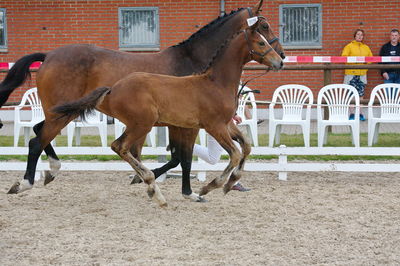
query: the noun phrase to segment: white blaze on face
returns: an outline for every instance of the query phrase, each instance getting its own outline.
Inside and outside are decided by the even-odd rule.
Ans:
[[[267,44],[268,44],[268,42],[266,38],[262,35],[259,33],[258,33],[261,37],[263,41]]]

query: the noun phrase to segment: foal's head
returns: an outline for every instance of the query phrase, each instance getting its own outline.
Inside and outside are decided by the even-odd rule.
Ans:
[[[265,17],[261,16],[259,16],[259,21],[257,29],[267,40],[268,42],[281,57],[283,60],[285,57],[284,50],[282,46],[279,41],[279,38],[274,34],[270,25]]]
[[[271,46],[266,38],[257,31],[259,20],[252,26],[244,30],[244,36],[246,40],[251,58],[251,59],[256,61],[261,64],[268,66],[275,70],[280,70],[283,66],[283,62],[281,57]]]

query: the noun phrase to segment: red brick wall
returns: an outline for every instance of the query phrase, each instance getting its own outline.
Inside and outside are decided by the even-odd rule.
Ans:
[[[364,29],[366,33],[365,42],[371,49],[373,55],[378,55],[380,48],[385,42],[389,41],[389,33],[392,28],[400,28],[400,16],[397,14],[400,9],[400,1],[334,1],[330,0],[316,1],[309,1],[265,1],[263,9],[263,14],[270,19],[271,26],[275,29],[277,35],[279,31],[278,25],[279,21],[279,4],[309,4],[322,3],[323,45],[323,49],[286,50],[286,55],[340,55],[343,47],[353,39],[353,31],[358,28]],[[251,83],[264,88],[269,88],[268,92],[264,92],[263,98],[267,99],[271,99],[273,89],[280,85],[292,83],[296,83],[306,85],[316,91],[323,86],[323,70],[315,71],[306,70],[302,71],[282,71],[278,73],[268,73],[266,77]],[[366,90],[366,97],[368,97],[371,89],[382,81],[379,70],[368,70],[368,84]],[[333,70],[332,83],[340,83],[343,81],[344,70]],[[233,1],[228,1],[227,8],[231,8],[229,4]]]
[[[152,0],[98,1],[94,0],[82,1],[45,1],[1,0],[0,7],[7,9],[8,52],[0,52],[0,62],[13,62],[23,55],[35,52],[45,52],[67,44],[78,43],[88,43],[112,49],[118,49],[118,7],[155,6],[159,7],[160,25],[160,43],[162,49],[184,40],[197,30],[219,15],[219,0],[198,0],[194,1],[186,0]],[[279,4],[321,3],[323,12],[323,49],[286,50],[286,55],[340,55],[342,48],[352,40],[353,31],[357,28],[363,28],[366,32],[366,42],[370,47],[374,55],[378,54],[381,45],[388,40],[390,28],[400,27],[398,12],[400,5],[399,1],[315,1],[265,1],[262,14],[268,18],[277,35],[278,34]],[[274,88],[282,84],[295,83],[306,85],[316,90],[323,86],[323,71],[282,71],[278,73],[269,73],[264,77],[252,82],[249,86],[253,88],[260,88],[264,92],[257,98],[265,100],[270,99]],[[237,1],[225,0],[225,10],[228,12],[234,9],[253,5],[258,1]],[[368,74],[369,82],[366,93],[381,80],[377,70],[370,70]],[[341,82],[343,77],[343,70],[333,71],[333,82]],[[13,102],[18,101],[24,89],[15,91],[9,101]],[[34,86],[34,78],[28,86]],[[0,73],[0,79],[5,75]]]

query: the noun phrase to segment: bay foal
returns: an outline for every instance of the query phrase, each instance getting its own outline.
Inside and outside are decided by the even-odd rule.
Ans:
[[[70,117],[83,116],[89,111],[96,109],[118,119],[127,125],[123,135],[113,142],[111,147],[121,158],[128,162],[148,186],[148,194],[156,200],[161,207],[167,204],[155,181],[154,174],[130,153],[131,146],[139,139],[144,137],[156,123],[166,124],[184,128],[205,128],[229,154],[230,160],[228,165],[220,176],[201,189],[200,196],[206,194],[210,191],[223,185],[230,174],[232,175],[223,189],[226,194],[241,176],[241,172],[246,158],[250,152],[250,146],[238,129],[230,122],[237,108],[237,89],[244,64],[253,59],[260,63],[276,69],[281,69],[283,65],[281,57],[271,47],[266,39],[256,31],[258,23],[235,34],[222,45],[213,59],[202,74],[183,77],[178,77],[146,73],[133,73],[117,82],[112,88],[102,87],[79,100],[61,105],[53,109],[54,113],[61,114],[58,119],[68,122]],[[242,148],[242,154],[232,141],[237,139]]]

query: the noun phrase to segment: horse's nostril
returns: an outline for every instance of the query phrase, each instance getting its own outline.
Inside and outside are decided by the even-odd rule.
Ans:
[[[285,55],[284,52],[281,52],[280,55],[282,59],[285,59]]]

